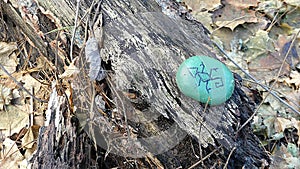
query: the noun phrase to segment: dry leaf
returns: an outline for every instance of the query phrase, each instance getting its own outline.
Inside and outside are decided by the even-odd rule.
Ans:
[[[300,1],[298,0],[285,0],[283,1],[287,3],[287,4],[295,6],[300,7]]]
[[[24,155],[26,159],[30,159],[32,156],[37,147],[37,144],[35,140],[38,138],[39,130],[40,126],[36,125],[32,125],[27,131],[21,140],[22,140],[22,142],[21,144],[24,149],[25,147],[25,153]]]
[[[212,20],[212,14],[213,13],[209,12],[219,8],[222,5],[220,0],[184,0],[185,4],[190,8],[188,9],[192,9],[192,10],[191,14],[207,28],[208,30],[213,31],[212,26],[211,28]]]
[[[16,67],[18,62],[17,61],[17,56],[14,51],[17,49],[17,43],[13,42],[8,43],[4,42],[0,42],[0,64],[2,64],[6,70],[10,73],[12,73],[16,71]],[[0,76],[5,75],[6,77],[6,73],[1,69],[0,70]]]
[[[258,1],[256,0],[225,0],[225,3],[229,4],[238,8],[244,9],[245,8],[253,7],[257,7],[258,3]]]
[[[286,15],[287,16],[284,16],[281,22],[282,23],[284,23],[290,26],[292,29],[291,33],[296,35],[299,30],[300,17],[299,16],[300,11],[300,7],[296,8],[292,7],[293,9],[290,10]],[[288,32],[283,32],[285,33],[281,33],[287,35]],[[300,2],[299,0],[297,1]],[[299,35],[298,36],[299,38]]]
[[[271,107],[274,112],[277,112],[281,114],[284,114],[286,110],[286,108],[283,103],[274,97],[275,96],[269,95],[267,96],[268,92],[263,92],[263,96],[262,96],[263,98],[268,97],[265,99],[264,103],[268,103],[268,106]]]
[[[247,61],[250,62],[259,56],[267,56],[267,54],[271,52],[275,52],[274,42],[269,36],[267,31],[260,30],[256,32],[255,36],[251,37],[249,40],[246,44],[248,50],[246,52]]]
[[[184,0],[184,1],[188,7],[192,8],[193,12],[197,13],[201,11],[209,10],[210,11],[216,9],[221,6],[221,4],[220,0]]]
[[[34,140],[37,139],[40,126],[34,125],[30,127],[25,134],[22,139],[22,147],[30,149],[31,148],[33,148],[34,142],[35,144]]]
[[[23,161],[24,157],[23,156],[20,152],[15,141],[12,140],[8,138],[6,138],[3,143],[3,147],[4,149],[0,152],[2,157],[4,158],[0,159],[0,164],[1,168],[12,169],[19,169],[19,164]]]
[[[259,110],[258,111],[258,117],[263,119],[262,120],[265,127],[266,125],[267,135],[270,138],[275,132],[274,125],[277,115],[277,113],[271,108],[273,107],[268,106],[264,104],[263,104]],[[259,119],[258,121],[260,121]]]
[[[66,68],[64,73],[58,76],[60,78],[64,79],[71,78],[75,75],[79,73],[80,69],[79,71],[79,68],[76,67],[74,63],[76,60],[75,58],[70,65]]]
[[[31,92],[32,88],[34,89],[34,93],[32,93],[33,94],[38,97],[38,96],[34,94],[35,93],[39,94],[43,94],[41,93],[40,92],[42,84],[34,78],[29,74],[24,74],[26,75],[17,78],[17,80],[25,84],[22,86],[27,89],[27,90]],[[28,93],[24,92],[23,93],[25,97],[30,97]]]
[[[270,167],[270,169],[276,169],[280,168],[289,169],[295,169],[300,167],[300,162],[298,158],[291,156],[293,155],[289,152],[290,150],[284,145],[282,145],[278,148],[276,148],[275,152],[272,156],[273,162]]]
[[[9,105],[13,97],[11,90],[11,89],[6,87],[1,84],[0,85],[1,94],[0,101],[0,110],[3,110],[5,105]]]
[[[300,73],[297,71],[291,71],[290,76],[290,78],[285,78],[284,80],[287,84],[291,85],[291,84],[295,85],[298,90],[300,86]]]
[[[280,67],[282,63],[282,60],[277,59],[280,57],[275,53],[271,53],[273,54],[263,55],[258,57],[254,59],[249,63],[248,64],[249,72],[253,75],[258,79],[262,81],[267,83],[274,79],[278,73]],[[286,63],[284,63],[283,67],[280,73],[280,76],[288,74],[288,73],[290,70],[290,68],[288,64]]]
[[[221,10],[217,10],[214,14],[213,20],[216,25],[220,27],[227,27],[231,29],[232,31],[239,25],[246,23],[257,23],[258,21],[258,20],[255,14],[255,11],[244,9],[242,10],[230,5],[226,5],[225,7],[220,9]]]
[[[269,37],[269,33],[266,31],[261,30],[257,32],[255,36],[250,38],[248,42],[246,43],[247,49],[245,53],[245,58],[247,59],[249,72],[250,73],[256,77],[257,79],[262,80],[268,84],[270,81],[274,79],[278,73],[279,69],[283,63],[283,67],[280,73],[280,77],[282,75],[288,74],[290,70],[290,65],[287,63],[282,61],[284,60],[284,56],[280,55],[278,51],[276,51],[275,46],[274,40]]]
[[[27,105],[22,106],[18,106],[8,105],[5,111],[0,111],[0,129],[5,136],[10,136],[14,133],[19,133],[20,130],[24,127],[29,126],[28,114],[26,111],[26,110],[30,110],[25,106]]]
[[[281,59],[282,58],[286,57],[286,61],[289,65],[290,67],[294,69],[297,64],[299,63],[300,59],[300,58],[297,51],[297,43],[294,43],[292,47],[291,48],[292,42],[293,37],[291,36],[279,35],[276,43],[277,47],[276,48],[277,51],[281,51],[280,52]],[[288,55],[286,54],[288,53]],[[286,56],[287,55],[287,58]]]
[[[257,10],[262,12],[266,14],[269,17],[273,19],[278,11],[285,10],[285,6],[282,1],[278,0],[264,0],[266,1],[261,1],[259,4],[259,8],[258,6]]]
[[[289,128],[293,127],[293,123],[291,122],[292,121],[281,117],[277,117],[274,124],[275,131],[278,133],[281,132],[285,132],[283,131],[287,128]]]

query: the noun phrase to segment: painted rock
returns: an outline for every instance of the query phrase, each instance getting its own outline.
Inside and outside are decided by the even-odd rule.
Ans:
[[[218,105],[223,103],[230,98],[233,92],[234,88],[234,80],[232,72],[221,62],[217,60],[207,56],[194,56],[189,58],[182,63],[178,69],[176,76],[176,81],[179,88],[181,92],[187,96],[192,98],[203,103],[207,103],[207,102],[211,105]]]

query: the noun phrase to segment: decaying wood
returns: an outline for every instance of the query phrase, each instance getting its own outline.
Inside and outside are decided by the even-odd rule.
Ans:
[[[217,52],[214,47],[204,27],[198,22],[191,20],[187,20],[183,17],[170,17],[160,12],[161,9],[155,1],[133,0],[123,0],[115,1],[104,0],[101,6],[101,12],[103,16],[103,45],[101,51],[101,57],[110,67],[106,83],[110,85],[111,99],[119,107],[119,111],[124,113],[134,122],[129,124],[135,129],[143,132],[138,136],[145,136],[152,135],[163,126],[173,126],[170,121],[174,121],[176,126],[173,132],[178,133],[186,132],[188,136],[180,138],[185,140],[181,142],[186,144],[186,138],[193,138],[202,146],[208,150],[221,145],[224,151],[222,156],[224,161],[233,148],[235,149],[227,167],[244,167],[252,168],[259,167],[263,160],[269,161],[269,157],[259,145],[258,141],[248,125],[238,133],[236,133],[240,125],[247,120],[253,112],[254,104],[248,100],[242,89],[240,83],[237,79],[235,89],[232,98],[222,105],[210,107],[204,111],[204,105],[183,95],[178,89],[175,82],[176,71],[181,62],[190,56],[197,55],[206,55],[217,59]],[[60,109],[49,109],[60,118],[60,123],[55,126],[53,121],[41,133],[40,146],[33,160],[36,168],[71,167],[80,167],[86,164],[97,163],[89,161],[90,149],[83,146],[83,142],[88,139],[81,135],[77,137],[74,127],[69,116],[65,116],[62,107],[67,102],[61,102]],[[97,129],[101,136],[105,140],[104,147],[108,149],[106,154],[122,148],[118,140],[113,140],[109,137],[113,131],[113,124],[110,117],[99,115],[99,109],[94,104],[94,83],[89,81],[87,74],[83,69],[72,83],[74,87],[74,102],[77,107],[77,113],[86,113],[92,122],[88,129]],[[60,19],[63,26],[70,26],[74,24],[76,2],[67,0],[63,1],[53,0],[46,1],[38,0],[39,4],[52,12]],[[184,164],[175,165],[171,161],[177,158],[172,150],[157,156],[158,160],[151,154],[146,155],[146,159],[157,166],[162,164],[167,168],[177,167]],[[86,20],[85,15],[92,4],[89,0],[81,3],[80,19]],[[134,127],[134,125],[141,122],[134,119],[138,116],[145,119],[152,115],[157,115],[157,120]],[[147,153],[147,147],[143,144],[137,144],[134,150]],[[137,98],[133,99],[126,96],[129,91],[138,93]],[[84,69],[83,53],[79,57],[79,65]],[[115,155],[108,154],[102,156],[103,161],[105,157],[112,159],[116,158]],[[181,151],[186,153],[179,157],[191,156],[192,152]],[[183,161],[192,164],[196,160],[191,158]],[[169,146],[166,140],[165,145],[161,142],[160,146]],[[95,137],[95,131],[91,131],[91,136]],[[122,155],[127,156],[125,150]],[[45,165],[40,163],[50,162]],[[166,135],[166,139],[172,136]]]
[[[35,32],[33,28],[28,25],[21,17],[18,13],[17,10],[11,5],[3,2],[1,3],[4,14],[17,26],[19,27],[34,45],[42,55],[45,62],[52,62],[52,63],[56,62],[58,66],[57,67],[59,71],[61,71],[63,66],[64,65],[62,60],[59,58],[55,58],[55,54],[54,53],[51,49],[50,46],[47,46],[39,35]]]

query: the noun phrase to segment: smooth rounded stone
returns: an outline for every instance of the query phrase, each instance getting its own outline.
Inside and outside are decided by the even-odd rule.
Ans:
[[[182,63],[178,69],[176,76],[176,81],[179,88],[181,92],[185,95],[203,103],[207,103],[208,99],[210,99],[208,103],[211,105],[218,105],[223,103],[230,98],[233,92],[234,88],[234,78],[232,72],[221,62],[217,60],[207,56],[194,56],[189,58]]]

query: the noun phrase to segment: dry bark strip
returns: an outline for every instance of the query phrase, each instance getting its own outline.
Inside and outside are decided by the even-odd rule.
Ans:
[[[236,148],[230,160],[230,167],[237,167],[245,166],[251,168],[260,167],[263,159],[269,161],[269,157],[259,145],[259,142],[248,124],[240,133],[235,133],[239,125],[243,123],[253,113],[254,105],[243,92],[239,81],[237,79],[235,90],[231,99],[222,105],[210,107],[204,112],[204,105],[183,95],[178,89],[175,82],[175,73],[180,63],[189,56],[198,55],[205,55],[215,58],[217,52],[212,44],[206,31],[201,24],[195,21],[187,20],[183,17],[171,18],[160,12],[160,8],[155,1],[133,0],[126,0],[112,1],[104,0],[102,6],[104,25],[104,42],[101,54],[104,61],[111,64],[112,72],[109,77],[116,91],[114,94],[135,90],[141,97],[134,101],[124,97],[126,104],[137,108],[136,105],[147,105],[147,109],[141,110],[147,114],[160,114],[167,118],[174,120],[179,127],[201,143],[203,147],[223,145],[225,157],[235,146]],[[43,147],[38,150],[37,155],[33,159],[37,168],[54,168],[60,166],[78,167],[87,161],[86,160],[68,161],[80,154],[88,158],[88,149],[76,150],[75,140],[80,142],[84,140],[78,138],[72,141],[66,141],[74,134],[72,127],[68,122],[69,126],[59,130],[50,125],[45,130],[44,135],[39,142]],[[73,25],[75,14],[76,4],[72,1],[67,0],[63,1],[53,0],[46,1],[40,0],[39,4],[51,11],[59,18],[64,26]],[[158,156],[165,167],[176,166],[166,159],[175,157],[171,152]],[[90,96],[82,99],[78,96],[77,100],[81,100],[81,108],[89,109],[92,95],[89,93],[80,97]],[[102,117],[99,123],[103,122],[100,126],[103,135],[111,130],[109,120]],[[82,17],[91,4],[88,0],[81,3],[80,17]],[[88,80],[78,86],[92,85]],[[87,74],[82,72],[80,80],[86,79]],[[60,133],[57,139],[53,139],[51,134]],[[52,165],[44,165],[40,162],[50,161]],[[57,156],[48,155],[49,149]],[[63,113],[52,110],[57,115]],[[112,98],[117,97],[113,94]],[[59,161],[54,162],[57,158]]]

